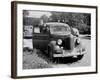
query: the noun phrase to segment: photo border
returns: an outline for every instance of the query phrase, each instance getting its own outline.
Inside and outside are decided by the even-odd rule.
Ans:
[[[98,47],[98,34],[97,29],[98,31],[97,27],[98,29],[97,23],[98,25],[98,17],[97,19],[98,13],[98,7],[96,6],[80,5],[66,4],[62,4],[52,3],[48,3],[34,2],[19,1],[12,1],[11,4],[11,77],[14,78],[24,78],[39,77],[46,77],[55,76],[59,76],[74,75],[89,74],[93,74],[98,72],[98,64],[97,66],[98,62],[98,56],[97,52],[98,48],[97,45]],[[89,8],[96,9],[96,16],[95,14],[96,18],[96,69],[94,70],[97,70],[93,72],[89,72],[75,73],[71,73],[57,74],[43,75],[39,75],[25,76],[17,76],[17,4],[26,4],[31,5],[29,4],[33,5],[31,4],[38,5],[42,5],[53,6],[68,7],[75,7],[80,8],[78,7],[85,8]]]

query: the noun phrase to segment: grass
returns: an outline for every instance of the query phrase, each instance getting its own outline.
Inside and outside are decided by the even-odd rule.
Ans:
[[[51,66],[50,66],[51,65],[46,62],[44,59],[43,59],[40,56],[38,56],[39,53],[37,54],[37,50],[33,50],[33,52],[25,51],[23,52],[23,69],[42,69],[42,68],[51,68]],[[41,54],[41,53],[40,53]],[[42,56],[42,55],[41,55]]]

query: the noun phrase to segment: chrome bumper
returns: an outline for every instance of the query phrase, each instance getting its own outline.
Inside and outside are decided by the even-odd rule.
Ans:
[[[78,52],[74,50],[71,52],[70,52],[63,50],[62,53],[55,54],[54,52],[53,57],[70,57],[73,56],[71,57],[76,56],[86,54],[86,50],[84,51]]]

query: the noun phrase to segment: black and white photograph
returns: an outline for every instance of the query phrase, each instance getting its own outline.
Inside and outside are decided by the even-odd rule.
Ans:
[[[12,10],[13,17],[12,23],[13,21],[12,28],[13,32],[12,37],[13,43],[12,41],[12,46],[14,50],[12,50],[12,68],[13,66],[12,72],[12,76],[17,77],[29,77],[50,76],[56,76],[65,75],[82,74],[97,73],[97,7],[95,6],[91,6],[71,5],[43,3],[20,2],[16,2],[11,5],[15,7],[13,7]]]
[[[87,13],[79,13],[63,12],[45,11],[41,11],[27,10],[23,10],[23,69],[48,68],[54,68],[73,67],[90,66],[91,64],[91,14]]]

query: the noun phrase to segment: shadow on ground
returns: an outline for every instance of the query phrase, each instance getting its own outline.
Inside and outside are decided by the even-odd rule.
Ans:
[[[38,51],[37,53],[39,57],[45,60],[48,64],[52,63],[59,64],[71,64],[77,61],[79,61],[75,58],[69,57],[55,58],[54,58],[51,60],[49,56],[44,52]]]

